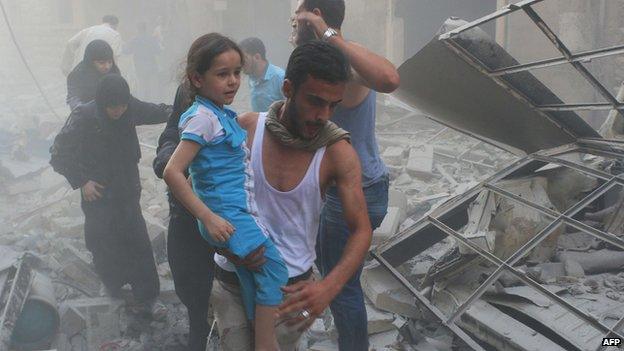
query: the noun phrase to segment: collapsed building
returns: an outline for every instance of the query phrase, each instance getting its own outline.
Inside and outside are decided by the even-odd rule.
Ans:
[[[401,100],[421,110],[438,122],[519,156],[519,160],[462,194],[452,198],[375,249],[372,254],[382,266],[369,269],[372,280],[388,271],[416,298],[421,315],[436,319],[472,349],[521,350],[595,350],[601,348],[603,338],[624,336],[624,239],[624,198],[622,160],[624,144],[616,138],[622,134],[622,94],[613,94],[586,67],[587,60],[621,53],[621,46],[573,54],[532,7],[540,0],[528,0],[516,3],[472,23],[451,19],[444,24],[443,33],[400,67],[402,86],[396,94]],[[478,27],[484,23],[516,12],[524,13],[560,53],[560,57],[521,64]],[[565,103],[531,72],[534,68],[567,65],[590,83],[604,102]],[[601,130],[602,136],[581,119],[576,112],[592,109],[612,111]]]
[[[401,67],[402,86],[395,99],[384,97],[377,128],[384,159],[390,169],[393,188],[389,214],[374,236],[373,262],[366,268],[362,280],[367,299],[371,346],[378,350],[460,350],[469,349],[524,350],[595,350],[604,336],[622,336],[624,309],[624,241],[624,218],[621,168],[622,143],[616,140],[624,131],[621,115],[623,93],[611,90],[585,68],[590,60],[622,54],[623,45],[584,52],[571,52],[531,7],[543,1],[522,1],[469,24],[453,18],[443,26],[443,33]],[[148,156],[142,161],[143,207],[156,257],[162,286],[161,297],[170,309],[167,321],[142,324],[128,319],[122,300],[100,297],[100,286],[83,243],[79,195],[47,167],[46,155],[32,154],[32,143],[18,137],[10,153],[30,159],[26,162],[9,162],[0,167],[0,190],[11,202],[7,225],[0,228],[0,244],[21,251],[36,252],[36,256],[1,249],[0,272],[0,349],[50,347],[60,350],[180,350],[188,328],[183,309],[174,292],[164,248],[167,211],[164,184],[154,179]],[[524,14],[561,56],[533,62],[519,61],[478,28],[486,22]],[[546,67],[568,67],[595,90],[598,101],[566,101],[534,71]],[[302,344],[310,350],[335,350],[335,329],[328,314],[315,322]],[[598,133],[578,116],[588,110],[612,113]],[[140,136],[147,156],[162,127],[141,128]],[[40,124],[34,130],[48,140],[55,126]],[[40,318],[39,329],[29,328],[34,314]],[[425,114],[437,123],[429,123],[418,118]],[[42,275],[52,277],[53,293],[49,283]]]

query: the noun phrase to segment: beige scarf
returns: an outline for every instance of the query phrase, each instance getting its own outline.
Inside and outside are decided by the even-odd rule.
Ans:
[[[270,106],[267,115],[265,125],[268,131],[284,145],[291,147],[308,151],[314,151],[325,146],[329,146],[338,141],[344,139],[350,142],[350,133],[342,129],[332,122],[328,121],[314,138],[307,140],[293,135],[278,119],[279,112],[285,101],[277,101]]]

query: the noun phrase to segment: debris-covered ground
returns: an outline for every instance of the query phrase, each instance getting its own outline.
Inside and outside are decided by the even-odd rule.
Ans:
[[[48,148],[64,121],[49,113],[34,93],[15,97],[21,104],[5,104],[0,112],[0,204],[1,227],[0,245],[18,252],[30,252],[38,258],[37,269],[52,280],[54,296],[60,315],[60,329],[50,340],[58,350],[182,350],[187,338],[188,326],[185,308],[176,297],[166,257],[166,229],[168,214],[165,183],[154,176],[151,165],[158,137],[164,125],[139,127],[143,155],[140,166],[143,190],[141,203],[154,250],[161,282],[161,301],[167,306],[167,316],[158,321],[149,320],[131,313],[132,303],[129,292],[126,301],[107,298],[94,271],[83,238],[83,215],[80,209],[80,193],[71,189],[63,177],[55,173],[48,164]],[[444,200],[469,188],[513,160],[511,155],[431,122],[419,114],[403,108],[391,98],[380,98],[378,114],[378,136],[381,153],[390,170],[392,194],[389,212],[384,224],[375,233],[376,244],[393,235]],[[451,349],[454,342],[452,334],[434,324],[428,325],[412,296],[391,281],[388,286],[379,284],[367,269],[362,282],[366,291],[371,347],[378,349]],[[302,346],[315,350],[336,349],[336,332],[328,312],[324,318],[317,320],[302,342]],[[60,115],[65,115],[65,107],[62,103],[64,89],[60,86],[48,89]],[[215,328],[210,346],[216,349],[218,338]],[[7,123],[15,115],[20,116],[19,122]]]

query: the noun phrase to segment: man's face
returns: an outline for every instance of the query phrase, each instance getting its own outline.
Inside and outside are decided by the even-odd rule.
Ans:
[[[296,19],[298,14],[302,12],[307,11],[303,4],[304,0],[299,0],[298,5],[291,19],[291,23],[292,29],[289,41],[293,46],[298,46],[304,43],[308,42],[317,38],[312,27],[307,25],[301,25]]]
[[[292,132],[304,139],[313,139],[320,131],[332,115],[337,105],[342,101],[345,89],[345,83],[332,83],[309,76],[299,87],[295,93],[292,88],[288,80],[285,87],[285,93],[288,97],[287,114]]]
[[[106,74],[109,73],[113,65],[113,61],[111,60],[94,60],[93,62],[94,66],[98,72],[102,74]]]
[[[243,73],[247,75],[252,75],[255,67],[254,57],[248,53],[244,52],[244,64],[242,68]]]
[[[122,104],[124,105],[110,106],[109,106],[105,108],[107,116],[111,119],[113,120],[117,120],[126,112],[128,105],[126,104]]]

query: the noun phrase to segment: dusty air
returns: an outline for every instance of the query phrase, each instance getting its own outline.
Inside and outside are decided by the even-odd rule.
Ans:
[[[320,351],[417,350],[466,351],[599,350],[619,347],[624,333],[624,4],[618,0],[169,0],[0,0],[0,351],[124,351],[303,350]]]

